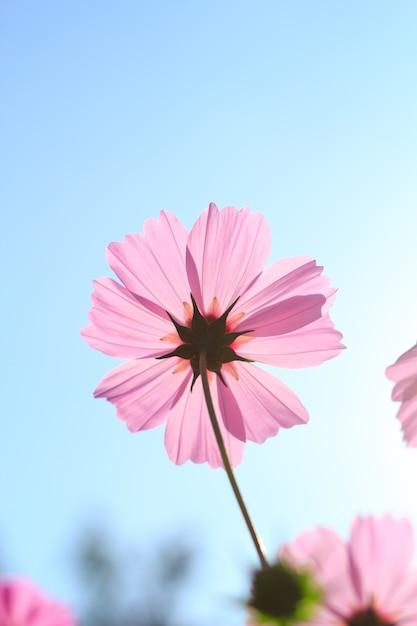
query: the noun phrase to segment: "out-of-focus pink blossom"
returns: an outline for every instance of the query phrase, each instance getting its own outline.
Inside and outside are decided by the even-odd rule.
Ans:
[[[396,520],[387,515],[382,518],[357,518],[353,524],[350,541],[346,544],[334,531],[324,528],[302,533],[293,541],[282,549],[281,556],[294,566],[307,567],[314,573],[324,595],[323,607],[318,611],[314,619],[308,622],[312,626],[417,626],[417,569],[411,566],[414,545],[412,526],[407,519]]]
[[[417,447],[417,344],[399,357],[395,363],[386,369],[386,376],[396,383],[392,392],[392,400],[402,402],[397,416],[401,423],[405,441],[411,446]]]
[[[339,354],[342,349],[340,333],[335,330],[328,314],[336,293],[315,261],[308,257],[283,258],[264,270],[271,246],[271,234],[265,218],[259,213],[227,207],[220,211],[212,204],[200,216],[189,233],[173,214],[161,211],[159,218],[146,220],[143,233],[127,235],[122,243],[110,243],[107,253],[108,263],[122,284],[106,277],[96,280],[89,317],[91,325],[82,330],[82,335],[91,346],[109,355],[130,360],[106,374],[96,390],[94,396],[106,398],[116,406],[118,415],[132,431],[154,428],[166,422],[165,443],[170,458],[179,465],[190,459],[196,463],[207,462],[213,467],[223,466],[204,400],[199,367],[200,351],[206,349],[210,388],[222,433],[232,466],[240,463],[246,439],[260,443],[281,429],[308,421],[308,413],[296,395],[274,376],[251,363],[256,361],[280,367],[298,368],[317,365]]]
[[[48,597],[42,592],[37,589],[31,582],[23,579],[0,580],[0,626],[75,626],[76,622],[70,610],[66,607]]]

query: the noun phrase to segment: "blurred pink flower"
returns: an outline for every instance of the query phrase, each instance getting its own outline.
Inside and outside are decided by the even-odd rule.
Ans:
[[[46,596],[34,586],[31,582],[21,579],[5,580],[0,581],[0,626],[75,626],[76,622],[69,609]]]
[[[397,415],[401,423],[405,441],[411,446],[417,447],[417,344],[409,350],[399,357],[395,363],[386,369],[386,376],[396,383],[393,389],[392,398],[395,401],[401,401],[402,403]]]
[[[291,543],[282,548],[281,557],[293,565],[309,568],[315,574],[324,594],[323,606],[308,624],[319,626],[417,626],[417,569],[410,567],[414,548],[412,525],[407,519],[395,520],[389,514],[380,519],[369,518],[357,518],[354,522],[349,543],[345,543],[335,532],[325,528],[318,528],[312,531],[302,533]]]
[[[240,462],[246,439],[260,443],[277,433],[280,427],[288,428],[308,421],[308,413],[295,394],[271,374],[251,364],[253,360],[276,366],[295,368],[317,365],[339,354],[343,347],[328,314],[335,292],[314,260],[308,257],[283,258],[264,270],[271,246],[271,234],[265,218],[259,213],[227,207],[220,211],[211,204],[200,216],[189,233],[173,214],[161,211],[159,219],[147,219],[143,234],[128,234],[122,243],[110,243],[107,253],[108,263],[123,285],[109,278],[96,279],[89,319],[92,324],[82,330],[82,335],[91,346],[109,355],[130,360],[109,372],[96,389],[95,397],[104,397],[116,405],[118,417],[133,431],[153,428],[166,422],[165,443],[170,458],[179,465],[189,459],[198,463],[207,461],[214,468],[222,465],[204,400],[199,370],[199,355],[202,343],[206,344],[211,393],[232,466]]]

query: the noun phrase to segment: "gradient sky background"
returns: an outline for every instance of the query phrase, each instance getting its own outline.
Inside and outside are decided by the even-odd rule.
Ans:
[[[243,615],[232,603],[245,589],[246,571],[258,561],[223,471],[188,463],[178,468],[168,460],[163,444],[163,428],[133,435],[116,419],[114,407],[91,396],[96,384],[118,362],[87,347],[78,332],[86,323],[93,278],[112,274],[104,259],[109,241],[121,241],[126,233],[142,230],[144,220],[163,209],[173,211],[189,228],[210,201],[262,211],[271,226],[273,241],[271,260],[306,253],[316,258],[339,290],[332,316],[349,349],[319,368],[275,372],[299,394],[311,414],[310,424],[281,433],[261,446],[250,443],[236,475],[255,523],[271,557],[279,543],[316,524],[329,525],[346,536],[354,515],[391,513],[410,516],[417,532],[417,450],[404,447],[384,369],[417,340],[417,180],[417,3],[411,1],[282,1],[140,2],[5,0],[0,4],[1,96],[2,316],[2,353],[0,551],[3,569],[32,577],[44,588],[78,607],[80,599],[70,566],[72,548],[82,530],[97,522],[113,533],[119,545],[154,546],[164,537],[188,536],[199,552],[200,575],[186,606],[190,621],[212,623],[212,615],[221,615],[224,626],[241,624]]]

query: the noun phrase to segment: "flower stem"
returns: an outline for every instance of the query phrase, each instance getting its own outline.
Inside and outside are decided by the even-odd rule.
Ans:
[[[263,569],[267,569],[269,566],[257,535],[238,486],[227,453],[216,415],[210,391],[207,372],[206,355],[205,351],[201,350],[200,354],[199,365],[205,399],[210,419],[214,432],[226,473],[250,534],[257,552]]]

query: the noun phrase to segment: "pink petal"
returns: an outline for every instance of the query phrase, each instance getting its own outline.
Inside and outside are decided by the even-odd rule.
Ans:
[[[217,298],[221,313],[238,297],[244,293],[260,274],[269,255],[271,244],[271,238],[269,226],[261,213],[253,213],[246,207],[239,211],[233,207],[226,207],[219,212],[215,204],[210,204],[207,210],[202,213],[190,232],[187,250],[187,271],[192,293],[202,313],[210,313],[213,298]]]
[[[400,356],[395,363],[386,369],[386,376],[391,380],[396,382],[392,392],[392,399],[395,401],[403,401],[397,416],[401,423],[404,435],[404,438],[408,445],[417,447],[417,344],[409,350]]]
[[[268,306],[295,296],[317,294],[321,294],[327,299],[336,291],[331,287],[329,279],[322,275],[323,267],[318,265],[311,257],[300,256],[290,258],[280,259],[264,270],[258,280],[243,294],[235,308],[245,312],[245,320],[258,311]]]
[[[335,575],[346,574],[348,566],[346,547],[341,538],[332,530],[323,527],[319,527],[313,530],[301,532],[293,541],[284,545],[279,552],[279,556],[287,560],[291,564],[297,566],[312,564],[315,572],[321,584],[326,585]]]
[[[278,367],[289,368],[300,368],[318,365],[338,355],[344,348],[340,341],[343,336],[335,330],[328,314],[324,316],[304,327],[287,334],[273,337],[256,337],[252,340],[239,346],[237,350],[239,355],[249,359]]]
[[[212,468],[223,467],[222,461],[208,413],[202,389],[201,378],[197,380],[192,392],[188,391],[191,378],[191,373],[189,377],[184,383],[177,396],[176,402],[170,412],[165,434],[165,444],[169,457],[177,464],[182,464],[188,460],[198,463],[208,462]],[[227,430],[221,417],[221,410],[220,406],[224,409],[230,406],[230,398],[219,400],[218,385],[213,379],[210,388],[219,425],[232,467],[240,463],[245,445],[243,441],[235,437]],[[231,415],[225,420],[232,419]]]
[[[245,321],[242,327],[253,329],[256,337],[268,337],[285,334],[301,328],[320,318],[323,305],[326,301],[324,296],[319,294],[313,294],[305,296],[294,296],[280,302],[268,306],[261,309],[257,312],[252,313]]]
[[[0,616],[1,620],[0,624],[7,623],[7,621],[16,620],[24,620],[34,603],[34,590],[33,586],[25,580],[17,580],[15,581],[2,581],[0,585]]]
[[[386,369],[386,376],[391,380],[397,383],[394,387],[392,394],[393,401],[408,399],[417,394],[417,344],[400,356],[395,363]]]
[[[235,396],[229,386],[225,386],[218,377],[216,377],[217,393],[217,398],[220,416],[218,419],[222,419],[224,425],[227,431],[242,442],[246,442],[246,432],[243,418],[240,407],[236,400]],[[225,372],[224,375],[227,380],[227,375]]]
[[[363,605],[370,605],[374,599],[377,606],[382,610],[388,612],[394,608],[391,603],[393,591],[402,585],[407,575],[413,552],[413,531],[410,523],[407,519],[397,520],[393,519],[389,514],[381,519],[369,518],[357,518],[353,525],[349,550],[352,578],[359,598]]]
[[[393,589],[389,599],[392,607],[391,613],[396,621],[396,623],[406,626],[415,626],[417,623],[417,571],[414,569],[409,571],[406,580],[401,581],[401,585]]]
[[[125,421],[127,426],[132,432],[157,427],[166,421],[172,404],[177,394],[179,389],[190,375],[190,369],[182,370],[174,374],[173,370],[180,360],[174,357],[164,360],[158,360],[147,358],[127,362],[115,368],[105,375],[95,391],[95,397],[104,397],[116,406],[118,418]]]
[[[403,403],[397,415],[398,418],[401,423],[404,436],[404,439],[409,446],[417,447],[417,396],[412,399]]]
[[[396,383],[392,392],[392,399],[403,402],[397,415],[402,427],[405,441],[411,446],[417,447],[417,344],[409,350],[400,356],[394,364],[387,367],[385,372],[387,377]]]
[[[336,533],[329,529],[319,527],[311,531],[306,531],[297,536],[295,540],[284,546],[280,555],[294,565],[309,567],[317,577],[317,581],[325,593],[326,606],[337,614],[346,614],[350,606],[355,605],[355,595],[349,577],[348,557],[345,543]]]
[[[127,234],[122,243],[111,243],[108,248],[107,259],[110,266],[119,278],[129,290],[138,296],[146,307],[152,308],[152,303],[156,303],[161,311],[168,311],[180,321],[184,315],[183,302],[190,302],[190,289],[185,268],[185,254],[188,235],[187,230],[175,216],[168,212],[161,211],[158,220],[148,219],[144,225],[144,233]]]
[[[238,375],[238,381],[226,372],[225,376],[227,384],[233,394],[242,414],[247,438],[253,441],[260,443],[269,437],[276,435],[280,427],[289,428],[297,424],[306,423],[309,417],[305,408],[295,394],[277,378],[255,366],[248,363],[233,362],[233,365]]]
[[[23,579],[18,579],[14,580],[8,580],[0,582],[0,624],[4,625],[21,624],[24,626],[75,626],[75,621],[69,609],[63,605],[51,599],[42,592],[37,589],[31,582]]]
[[[335,291],[331,288],[329,279],[321,274],[323,268],[309,257],[296,257],[280,260],[265,270],[258,280],[239,301],[236,306],[236,313],[243,312],[244,316],[234,330],[254,329],[254,340],[239,346],[238,353],[247,358],[279,367],[295,368],[314,366],[338,355],[345,348],[340,342],[342,335],[335,330],[328,312],[335,299]],[[257,329],[256,322],[261,320],[264,309],[267,313],[274,303],[297,302],[300,296],[316,298],[317,309],[312,309],[312,316],[309,320],[307,312],[305,318],[301,315],[294,320],[299,324],[297,329],[295,322],[293,328],[289,325],[286,333],[277,336],[272,333],[273,325],[270,326],[272,336],[266,337],[263,328]],[[316,319],[320,297],[323,304],[320,315]]]
[[[161,338],[173,332],[173,325],[164,311],[164,319],[144,307],[132,293],[120,284],[109,278],[102,278],[94,282],[95,290],[92,296],[93,307],[89,313],[91,325],[84,328],[81,333],[90,346],[111,356],[122,358],[133,358],[152,356],[159,356],[173,350],[178,343],[161,341]]]
[[[392,397],[391,395],[393,401],[400,401],[407,400],[411,398],[417,394],[417,372],[414,377],[410,377],[410,376],[398,381],[395,385],[392,392]]]

